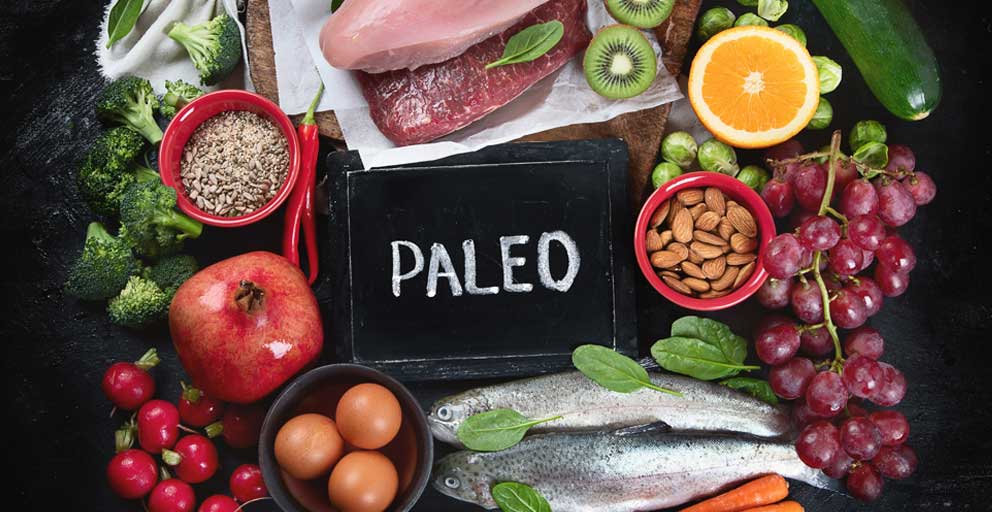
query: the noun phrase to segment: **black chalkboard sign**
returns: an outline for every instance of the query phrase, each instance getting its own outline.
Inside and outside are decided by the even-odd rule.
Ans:
[[[626,188],[627,151],[621,140],[507,144],[430,163],[365,171],[356,152],[329,155],[332,297],[329,306],[332,339],[337,358],[379,368],[405,380],[515,376],[557,370],[570,365],[570,352],[581,343],[599,343],[634,356],[637,349],[630,219]]]

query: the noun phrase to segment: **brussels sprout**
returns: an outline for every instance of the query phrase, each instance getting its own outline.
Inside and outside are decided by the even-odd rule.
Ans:
[[[871,142],[885,143],[887,139],[887,132],[885,127],[880,122],[873,120],[862,120],[855,124],[849,135],[849,141],[851,150],[855,152],[864,145]]]
[[[789,35],[800,42],[803,46],[807,46],[807,37],[805,33],[799,26],[792,24],[784,24],[775,27],[775,29],[783,32]]]
[[[884,143],[873,141],[861,145],[858,150],[854,153],[853,158],[857,161],[865,164],[874,169],[884,169],[888,163],[888,147]]]
[[[833,115],[833,109],[831,104],[825,97],[821,96],[819,100],[818,106],[812,118],[806,128],[815,130],[824,129],[828,127],[832,121]]]
[[[750,7],[754,7],[758,5],[758,0],[737,0],[738,3],[743,6]]]
[[[827,163],[829,160],[829,156],[824,156],[820,157],[813,158],[815,162],[821,164]],[[820,148],[817,152],[821,153],[825,153],[829,154],[832,148],[829,144]]]
[[[818,68],[820,84],[820,94],[826,94],[832,92],[838,87],[842,80],[843,71],[841,65],[828,57],[820,56],[811,57]]]
[[[658,188],[665,183],[681,175],[683,171],[680,167],[670,162],[662,162],[656,166],[651,175],[651,180],[654,188]]]
[[[704,170],[726,174],[734,177],[740,169],[737,163],[737,156],[733,148],[715,139],[709,139],[700,145],[697,155],[700,165]]]
[[[750,165],[743,168],[737,176],[737,179],[756,191],[760,191],[770,178],[768,171],[761,167],[754,165]]]
[[[663,140],[661,146],[661,152],[663,160],[674,164],[684,169],[688,168],[696,158],[698,147],[696,141],[689,133],[682,131],[677,131],[666,136]]]
[[[734,26],[769,26],[768,22],[755,14],[749,12],[742,15],[738,18],[734,24]]]
[[[705,41],[720,32],[732,27],[736,19],[734,13],[728,9],[723,7],[716,7],[708,10],[700,16],[697,28],[697,36],[701,41]]]
[[[778,21],[786,12],[789,5],[787,0],[759,0],[757,11],[759,16],[769,21]]]

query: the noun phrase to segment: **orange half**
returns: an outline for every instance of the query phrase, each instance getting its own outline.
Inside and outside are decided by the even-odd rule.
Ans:
[[[758,26],[743,26],[719,32],[701,47],[691,65],[688,86],[689,100],[699,119],[716,138],[735,147],[746,148],[768,147],[789,139],[805,128],[815,113],[819,102],[819,80],[817,68],[806,48],[788,34],[771,28]]]

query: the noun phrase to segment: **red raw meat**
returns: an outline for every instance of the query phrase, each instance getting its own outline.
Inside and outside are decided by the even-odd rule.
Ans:
[[[372,119],[383,134],[398,146],[424,143],[451,133],[472,123],[513,100],[538,81],[557,70],[587,46],[591,38],[586,21],[587,0],[551,0],[526,16],[518,23],[500,34],[471,47],[462,55],[441,63],[422,66],[414,70],[398,70],[375,74],[357,72],[364,96],[368,102]],[[501,57],[508,39],[526,27],[556,19],[564,24],[564,35],[561,41],[545,55],[531,62],[498,67],[487,70],[485,66]]]

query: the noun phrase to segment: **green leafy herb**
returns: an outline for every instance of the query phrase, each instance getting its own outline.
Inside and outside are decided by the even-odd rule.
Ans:
[[[507,43],[501,58],[487,65],[485,69],[507,65],[533,61],[545,54],[557,45],[564,35],[564,26],[560,21],[554,20],[546,23],[533,25],[522,30],[510,38]]]
[[[468,417],[457,430],[457,437],[466,447],[472,450],[489,452],[503,450],[511,447],[518,443],[532,426],[560,419],[561,416],[537,420],[532,420],[511,409],[496,409]]]
[[[331,3],[331,12],[334,13],[341,6],[344,1],[345,0],[332,0]]]
[[[514,482],[504,482],[496,485],[492,488],[491,493],[494,500],[499,507],[504,512],[551,512],[550,506],[546,499],[530,486]]]
[[[623,393],[629,393],[643,388],[647,388],[677,396],[683,396],[679,392],[659,387],[651,383],[647,371],[632,359],[603,346],[597,345],[582,345],[574,350],[572,356],[573,365],[586,376],[601,386],[612,391]]]
[[[759,379],[747,377],[733,377],[720,382],[720,384],[746,393],[770,404],[775,405],[779,402],[777,397],[767,381]]]
[[[743,365],[747,352],[747,341],[730,330],[728,326],[713,320],[692,316],[679,318],[672,326],[671,337],[657,341],[651,349],[652,355],[665,370],[686,375],[702,380],[712,380],[734,376],[741,371],[755,370],[760,367]]]
[[[134,27],[143,10],[144,4],[144,0],[117,0],[111,9],[108,20],[108,41],[106,47],[109,48],[117,41],[126,36]]]
[[[672,336],[695,338],[706,342],[719,348],[728,362],[742,364],[747,355],[747,340],[733,333],[727,325],[711,319],[692,316],[686,316],[677,320],[672,324],[671,331]]]

